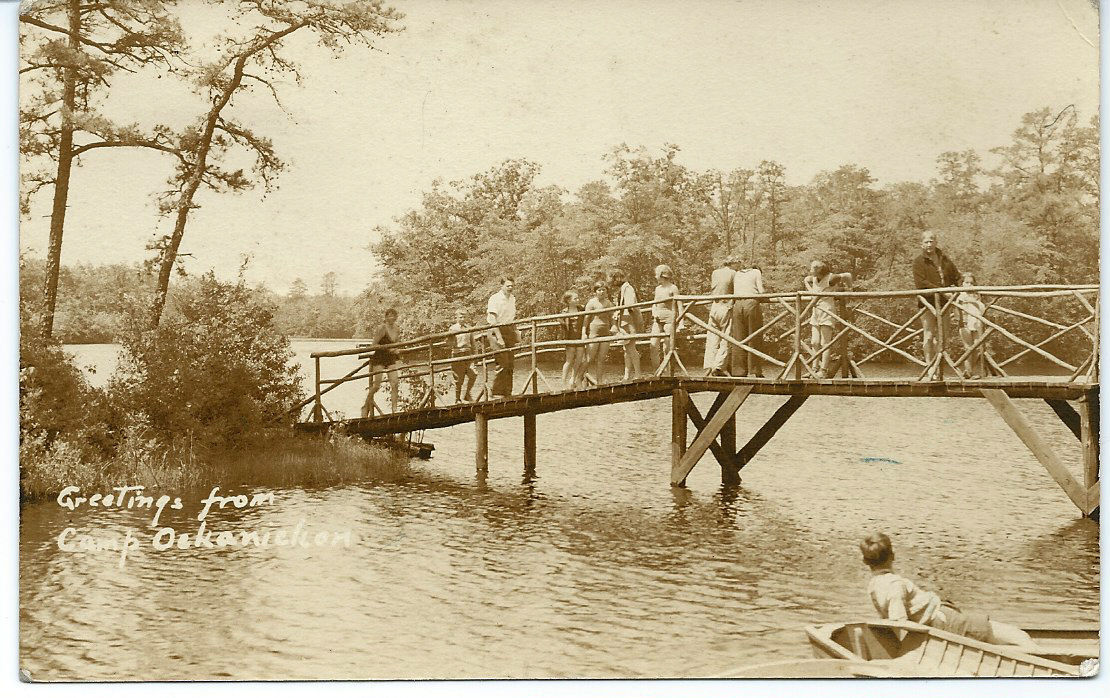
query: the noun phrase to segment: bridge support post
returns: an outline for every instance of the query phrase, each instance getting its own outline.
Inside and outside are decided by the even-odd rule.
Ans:
[[[1099,421],[1100,417],[1099,394],[1097,389],[1091,389],[1080,399],[1079,406],[1081,441],[1083,452],[1084,484],[1087,497],[1086,516],[1099,520],[1099,499],[1100,490],[1099,475]]]
[[[488,471],[488,416],[479,413],[474,416],[476,443],[475,451],[476,469],[480,472],[484,472]]]
[[[672,485],[681,484],[674,480],[673,476],[679,469],[687,447],[687,405],[690,401],[688,393],[681,389],[675,389],[672,394],[672,431],[671,440],[672,462]]]
[[[684,486],[686,477],[707,450],[712,448],[721,449],[717,459],[730,463],[732,454],[724,453],[724,449],[717,443],[718,436],[730,420],[735,427],[734,417],[738,409],[752,391],[752,385],[736,387],[727,394],[723,393],[695,438],[683,455],[675,457],[676,451],[672,448],[672,462],[671,485]],[[672,434],[681,421],[682,440],[685,445],[686,415],[688,411],[684,409],[680,417],[677,407],[678,400],[674,399]]]
[[[734,415],[725,422],[719,434],[719,442],[722,452],[732,455],[726,462],[720,462],[722,480],[722,484],[736,484],[740,483],[739,470],[739,464],[735,458],[736,450],[736,416]]]
[[[526,471],[534,471],[536,464],[536,414],[524,414],[524,466]]]

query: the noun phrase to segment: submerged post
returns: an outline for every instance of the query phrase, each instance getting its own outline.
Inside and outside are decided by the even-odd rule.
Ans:
[[[739,468],[735,456],[737,452],[736,443],[736,416],[734,415],[726,421],[719,434],[720,448],[731,457],[728,462],[721,464],[722,478],[722,484],[734,484],[739,482]]]
[[[475,449],[476,469],[481,472],[488,471],[488,417],[480,413],[476,413],[474,421],[475,425],[476,445]]]
[[[525,469],[530,471],[535,469],[536,463],[536,414],[524,414],[524,461]]]
[[[1099,430],[1100,410],[1098,389],[1087,392],[1079,401],[1082,456],[1084,477],[1083,482],[1087,498],[1086,516],[1098,519],[1099,507]]]
[[[671,439],[672,461],[672,472],[677,471],[680,467],[687,448],[687,403],[690,397],[685,390],[677,389],[672,392],[672,434]]]

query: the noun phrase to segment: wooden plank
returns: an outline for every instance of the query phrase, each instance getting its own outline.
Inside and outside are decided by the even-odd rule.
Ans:
[[[536,414],[524,414],[524,465],[525,469],[531,471],[535,469],[536,463]]]
[[[999,389],[980,389],[983,395],[1055,480],[1079,509],[1087,514],[1087,491],[1078,484],[1065,465],[1046,442],[1041,437],[1005,392]]]
[[[475,451],[476,469],[479,471],[484,472],[488,470],[488,420],[487,416],[481,413],[475,413],[474,418],[476,441]]]
[[[731,450],[715,440],[710,445],[710,449],[714,456],[722,467],[723,472],[726,468],[731,471],[735,469],[735,444],[734,440]],[[687,400],[687,415],[690,421],[699,432],[703,429],[707,421],[702,415],[692,400]],[[733,429],[733,439],[735,439],[735,421],[732,421]],[[722,437],[724,434],[724,429],[722,429]]]
[[[672,394],[672,432],[671,439],[672,461],[672,484],[679,485],[684,484],[684,478],[675,479],[675,475],[679,471],[687,446],[687,404],[690,400],[687,392],[681,389],[675,389]]]
[[[1100,398],[1097,390],[1092,390],[1079,401],[1079,412],[1084,474],[1084,486],[1087,491],[1087,505],[1084,513],[1089,517],[1099,509],[1099,450]]]
[[[791,396],[769,419],[737,454],[738,466],[742,469],[751,459],[777,432],[802,405],[808,397],[804,394]]]
[[[1053,410],[1061,420],[1078,439],[1082,440],[1080,415],[1067,401],[1049,398],[1044,400]]]
[[[752,391],[751,385],[746,385],[735,388],[730,392],[717,412],[707,422],[704,428],[700,431],[683,456],[677,468],[672,470],[672,484],[677,484],[684,481],[687,475],[716,438],[727,420],[733,417],[737,410]]]

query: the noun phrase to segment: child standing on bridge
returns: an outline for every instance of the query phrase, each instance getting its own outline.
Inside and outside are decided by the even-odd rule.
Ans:
[[[964,376],[973,379],[979,379],[983,373],[983,360],[984,350],[982,345],[976,346],[979,341],[983,331],[983,317],[986,311],[986,307],[977,291],[963,291],[957,297],[955,303],[962,317],[960,336],[966,350],[970,351],[964,363]],[[974,274],[964,272],[961,286],[974,287],[976,284]]]
[[[908,579],[895,573],[892,568],[895,556],[889,536],[877,531],[863,539],[860,544],[863,560],[871,570],[868,592],[874,606],[882,618],[890,620],[907,620],[988,643],[1019,646],[1023,651],[1036,651],[1040,649],[1025,631],[1013,625],[991,620],[985,613],[973,611],[961,611],[946,603],[935,593],[921,589]]]

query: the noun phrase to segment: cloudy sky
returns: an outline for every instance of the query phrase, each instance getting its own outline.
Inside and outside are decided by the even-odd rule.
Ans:
[[[202,194],[182,247],[190,270],[233,275],[243,254],[252,255],[249,277],[282,292],[298,276],[315,288],[325,272],[336,271],[341,290],[357,291],[372,277],[371,232],[414,206],[434,178],[459,179],[511,157],[530,158],[542,166],[541,184],[559,184],[571,190],[602,174],[602,155],[620,142],[656,148],[669,141],[682,147],[682,162],[696,169],[753,166],[765,158],[783,163],[793,184],[848,162],[867,166],[880,183],[931,178],[938,153],[972,147],[983,153],[1008,141],[1023,112],[1073,104],[1086,121],[1098,108],[1098,15],[1088,0],[873,1],[707,0],[678,3],[659,0],[557,1],[397,0],[407,31],[382,40],[379,51],[351,49],[338,57],[305,41],[288,47],[303,67],[304,84],[282,86],[287,115],[263,100],[245,100],[237,113],[268,135],[289,165],[275,193]],[[73,178],[63,263],[140,261],[154,232],[166,233],[171,222],[157,218],[150,194],[162,188],[170,164],[157,153],[91,152]],[[181,123],[193,119],[201,104],[171,80],[118,80],[106,111],[126,121]],[[48,224],[49,193],[22,222],[20,248],[43,254]],[[181,0],[187,25],[199,40],[219,26],[221,16],[195,0]]]

